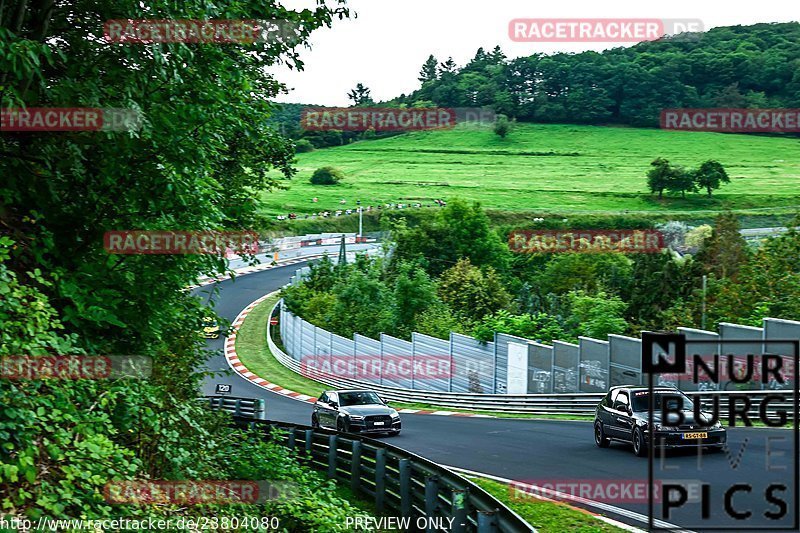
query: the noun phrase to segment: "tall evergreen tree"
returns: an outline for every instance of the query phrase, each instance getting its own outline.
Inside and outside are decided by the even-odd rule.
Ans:
[[[425,62],[422,67],[419,76],[418,80],[423,84],[427,82],[434,81],[438,79],[438,60],[431,54]]]
[[[353,106],[357,106],[374,103],[371,98],[371,93],[370,89],[363,85],[362,83],[358,83],[354,89],[350,91],[347,95],[349,99],[353,101]]]

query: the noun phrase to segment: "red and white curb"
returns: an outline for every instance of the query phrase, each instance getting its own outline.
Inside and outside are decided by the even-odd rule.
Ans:
[[[225,338],[224,352],[227,363],[234,372],[264,389],[300,401],[315,404],[316,398],[287,389],[266,380],[250,371],[240,360],[236,352],[235,343],[238,332],[248,315],[258,305],[279,291],[275,291],[259,298],[251,303],[240,312],[231,325],[230,335]],[[454,412],[441,410],[399,409],[398,413],[411,414],[482,418],[496,418],[489,415]]]

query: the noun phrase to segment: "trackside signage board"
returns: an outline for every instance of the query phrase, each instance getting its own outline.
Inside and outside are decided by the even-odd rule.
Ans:
[[[798,531],[800,527],[797,500],[800,493],[798,459],[798,340],[729,340],[725,338],[706,340],[687,340],[683,334],[643,333],[642,338],[642,368],[648,385],[633,393],[632,404],[647,412],[647,423],[638,427],[648,446],[649,494],[648,511],[650,531]],[[661,494],[658,500],[651,497],[656,489]]]

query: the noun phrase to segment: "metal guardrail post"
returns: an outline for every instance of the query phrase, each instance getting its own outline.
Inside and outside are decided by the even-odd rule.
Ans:
[[[305,430],[305,450],[309,457],[312,458],[312,452],[313,438],[314,430]]]
[[[483,511],[477,510],[477,529],[478,533],[497,533],[497,528],[496,511]]]
[[[378,448],[376,451],[375,468],[375,503],[377,511],[381,514],[384,510],[385,488],[386,451],[386,449],[382,448]]]
[[[358,494],[360,488],[361,468],[361,441],[357,440],[352,440],[351,473],[351,489],[354,494]]]
[[[236,399],[235,402],[234,416],[241,416],[241,399]]]
[[[425,479],[425,515],[430,518],[437,516],[438,502],[438,495],[439,491],[438,482],[439,480],[437,476],[431,476]],[[428,533],[434,532],[436,529],[430,526],[426,529]]]
[[[401,509],[401,517],[407,517],[411,516],[412,504],[411,481],[411,464],[410,459],[400,459],[398,464],[399,476],[399,486]]]
[[[293,427],[289,428],[288,441],[288,445],[289,449],[293,451],[296,449],[296,444],[295,429],[296,428]]]
[[[328,464],[328,477],[332,479],[336,478],[337,456],[337,452],[338,436],[334,434],[329,436]]]
[[[451,533],[463,533],[466,531],[467,519],[467,503],[469,495],[469,489],[454,489],[452,495],[452,506],[451,511],[453,520]]]
[[[266,420],[266,409],[265,400],[261,399],[258,399],[254,408],[254,418],[261,420]]]

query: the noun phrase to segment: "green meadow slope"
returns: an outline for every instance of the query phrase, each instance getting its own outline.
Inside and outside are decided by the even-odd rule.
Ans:
[[[594,126],[519,124],[509,137],[501,140],[488,126],[464,125],[454,130],[416,132],[380,140],[356,142],[346,146],[318,150],[298,155],[298,175],[285,183],[290,189],[263,194],[269,214],[301,213],[340,209],[339,200],[344,198],[351,209],[359,198],[363,205],[382,203],[428,203],[437,198],[459,197],[481,201],[485,207],[498,209],[603,212],[705,212],[728,209],[746,212],[789,210],[800,204],[800,139],[795,138]],[[652,160],[662,156],[674,163],[693,167],[710,158],[724,163],[733,180],[709,198],[700,193],[660,200],[647,192],[645,175]],[[347,178],[338,186],[313,186],[307,181],[315,169],[331,165],[343,170]]]

